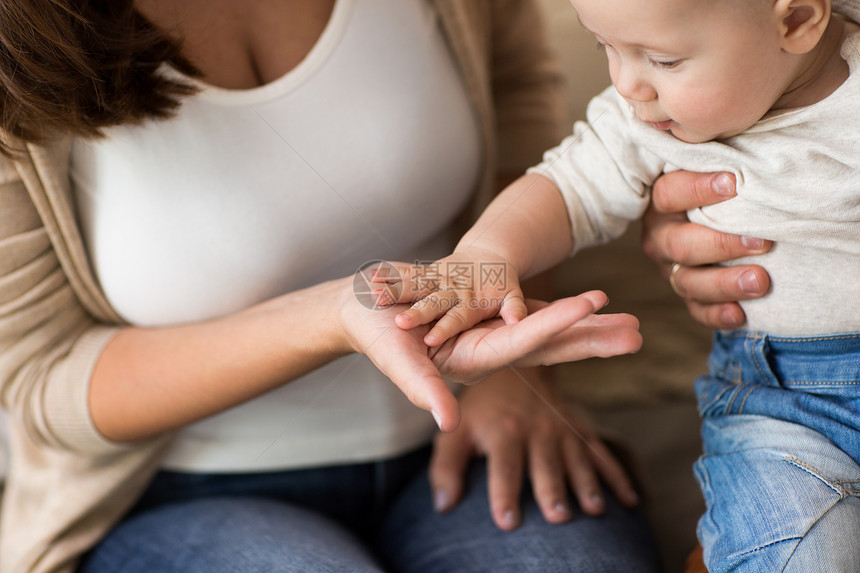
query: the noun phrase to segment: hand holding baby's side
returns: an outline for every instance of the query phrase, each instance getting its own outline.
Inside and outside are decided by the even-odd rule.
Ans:
[[[772,247],[771,241],[723,233],[691,222],[687,218],[687,211],[725,201],[736,196],[735,175],[728,173],[696,173],[677,171],[661,176],[654,184],[651,204],[643,217],[642,234],[643,250],[659,267],[664,278],[672,277],[677,292],[681,293],[692,317],[708,327],[719,329],[734,329],[744,324],[746,317],[738,302],[763,296],[770,289],[770,277],[761,266],[751,264],[724,266],[720,263],[738,258],[763,254]]]

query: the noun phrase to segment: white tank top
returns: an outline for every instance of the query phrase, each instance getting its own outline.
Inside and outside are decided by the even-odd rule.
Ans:
[[[478,180],[482,157],[476,120],[433,9],[423,0],[338,0],[326,29],[308,56],[286,76],[254,90],[227,90],[201,84],[202,92],[185,99],[177,116],[171,120],[109,129],[106,139],[73,143],[71,171],[83,232],[98,279],[113,307],[133,325],[152,326],[198,321],[231,313],[272,297],[356,271],[360,265],[372,259],[431,260],[451,250],[448,225],[463,208]],[[260,471],[373,459],[401,453],[427,440],[433,430],[432,418],[412,405],[362,356],[348,356],[255,400],[182,429],[164,464],[167,468],[191,471]]]

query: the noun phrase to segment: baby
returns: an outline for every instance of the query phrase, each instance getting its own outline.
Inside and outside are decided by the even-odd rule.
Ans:
[[[495,313],[511,323],[526,315],[519,280],[548,268],[579,249],[615,238],[647,208],[649,186],[663,172],[680,169],[701,172],[729,171],[736,176],[737,198],[689,212],[689,219],[721,231],[773,240],[775,248],[754,260],[770,273],[773,289],[763,298],[742,303],[748,319],[743,330],[715,332],[708,374],[695,382],[703,426],[704,453],[694,468],[708,507],[697,528],[710,571],[817,571],[856,571],[860,560],[860,312],[860,71],[859,0],[824,0],[570,0],[582,23],[606,49],[613,85],[589,104],[588,123],[576,123],[573,134],[545,156],[545,161],[508,188],[491,204],[450,256],[434,264],[439,282],[404,278],[404,301],[425,297],[397,318],[398,327],[410,328],[439,319],[424,339],[432,347]],[[494,281],[453,277],[453,270],[483,266],[505,269]]]

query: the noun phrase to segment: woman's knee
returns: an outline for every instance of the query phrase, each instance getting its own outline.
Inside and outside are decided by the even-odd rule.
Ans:
[[[430,490],[425,476],[421,476],[406,490],[392,508],[381,532],[380,551],[393,569],[437,573],[457,572],[482,573],[569,571],[651,573],[659,570],[657,552],[643,512],[624,509],[607,492],[607,510],[604,516],[592,517],[579,513],[567,524],[551,524],[545,521],[527,486],[522,498],[522,524],[515,531],[501,531],[493,522],[488,503],[486,465],[482,462],[473,465],[465,498],[451,511],[443,515],[434,512],[429,502]]]
[[[253,570],[280,573],[302,573],[323,565],[337,571],[341,565],[353,571],[380,572],[375,560],[355,537],[333,522],[315,513],[273,500],[247,497],[225,497],[221,498],[206,498],[183,503],[164,505],[131,517],[119,525],[91,552],[82,568],[82,573],[97,573],[103,571],[221,571]]]

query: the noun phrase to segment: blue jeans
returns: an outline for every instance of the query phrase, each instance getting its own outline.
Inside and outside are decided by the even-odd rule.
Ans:
[[[514,532],[502,532],[493,525],[488,509],[485,465],[479,462],[474,465],[466,498],[450,513],[440,516],[433,511],[426,473],[429,451],[425,449],[390,461],[275,473],[203,475],[160,472],[136,508],[88,555],[80,569],[81,573],[260,572],[436,572],[440,573],[505,572],[657,572],[656,551],[642,512],[622,509],[609,496],[606,515],[596,518],[579,515],[565,525],[546,524],[530,494],[523,494],[523,525]]]
[[[706,499],[706,512],[699,522],[698,533],[710,571],[775,572],[860,572],[860,334],[798,338],[771,337],[760,333],[717,334],[709,362],[710,375],[697,379],[696,391],[703,422],[704,455],[695,464],[695,474]]]

